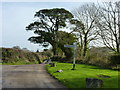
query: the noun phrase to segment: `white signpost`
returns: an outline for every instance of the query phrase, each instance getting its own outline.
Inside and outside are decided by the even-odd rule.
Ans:
[[[64,47],[71,48],[75,47],[73,46],[75,45],[64,45]]]
[[[72,70],[75,70],[75,64],[76,52],[76,42],[74,42],[73,45],[64,45],[64,47],[70,48],[74,48],[74,55],[73,62],[73,66]]]

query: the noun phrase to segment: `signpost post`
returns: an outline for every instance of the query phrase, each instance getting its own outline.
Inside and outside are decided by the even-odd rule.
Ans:
[[[76,53],[76,42],[74,42],[73,45],[64,45],[64,47],[70,48],[74,48],[74,53],[73,62],[73,66],[72,70],[75,70],[75,65]]]

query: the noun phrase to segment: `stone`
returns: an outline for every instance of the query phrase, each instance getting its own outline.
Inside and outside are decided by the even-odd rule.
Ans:
[[[103,85],[103,81],[101,79],[91,78],[86,78],[86,88],[101,88]]]
[[[55,72],[60,72],[60,73],[64,71],[62,70],[58,70]]]
[[[48,58],[47,63],[48,64],[52,63],[50,58],[49,60]]]
[[[51,59],[46,59],[46,61],[45,59],[43,63],[45,64],[49,64],[52,63]]]

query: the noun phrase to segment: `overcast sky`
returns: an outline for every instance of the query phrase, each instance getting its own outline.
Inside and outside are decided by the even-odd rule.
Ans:
[[[82,5],[82,4],[89,3],[92,1],[94,2],[97,0],[84,0],[87,2],[71,2],[70,1],[70,0],[64,0],[65,1],[69,1],[70,2],[62,2],[59,1],[63,1],[62,0],[58,0],[59,2],[51,2],[47,2],[49,0],[45,0],[46,2],[29,2],[33,0],[25,0],[28,2],[18,2],[19,1],[24,1],[22,0],[17,0],[17,2],[8,2],[6,1],[16,1],[14,0],[4,0],[4,1],[0,3],[0,8],[2,8],[2,14],[1,14],[0,15],[0,19],[2,19],[2,22],[0,22],[0,32],[2,35],[2,40],[0,37],[0,47],[5,47],[10,48],[14,46],[20,46],[22,48],[28,48],[29,50],[36,51],[37,49],[41,50],[44,48],[41,48],[37,43],[36,45],[32,43],[31,43],[27,40],[29,37],[34,35],[33,32],[28,31],[28,33],[25,29],[26,26],[30,24],[34,19],[34,16],[35,12],[41,9],[48,8],[64,8],[70,11]],[[35,0],[33,1],[37,1],[39,0]],[[0,9],[0,14],[1,12],[1,10]]]

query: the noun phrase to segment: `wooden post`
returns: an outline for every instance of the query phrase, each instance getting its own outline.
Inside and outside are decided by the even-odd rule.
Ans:
[[[75,70],[75,65],[76,53],[76,43],[77,42],[73,43],[74,47],[74,55],[73,62],[73,66],[72,70]]]
[[[56,67],[56,63],[50,63],[51,67]]]

